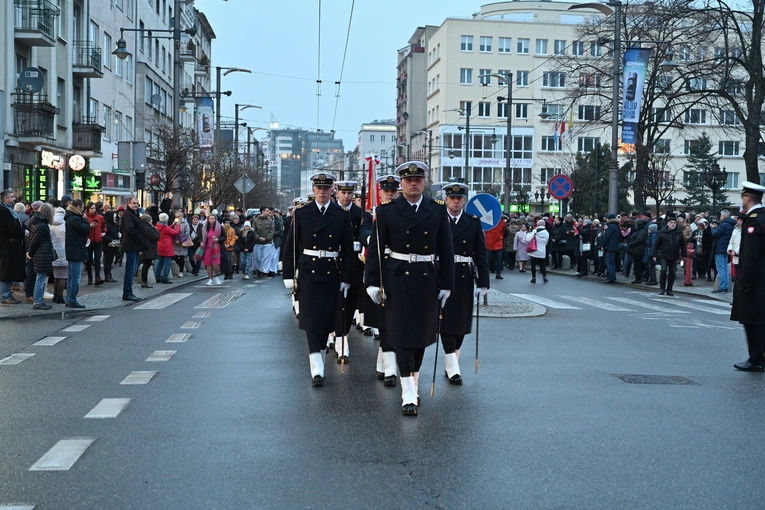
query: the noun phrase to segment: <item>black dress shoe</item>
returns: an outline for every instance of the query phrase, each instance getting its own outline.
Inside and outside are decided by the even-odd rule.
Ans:
[[[614,280],[608,280],[608,279],[602,282],[604,284],[614,284],[617,282]]]
[[[727,293],[728,291],[728,289],[719,289],[711,291],[711,293]]]
[[[666,295],[669,296],[674,296],[674,295],[672,291],[667,291]]]
[[[417,416],[418,412],[417,407],[415,404],[406,404],[402,406],[402,414],[406,416]]]
[[[335,345],[334,343],[329,343],[327,349],[328,350],[334,349]]]
[[[131,294],[132,295],[123,296],[122,299],[124,301],[138,302],[142,300],[136,296]]]
[[[497,274],[495,278],[495,279],[499,279],[499,280],[503,279],[503,276],[501,274]]]
[[[384,378],[384,386],[391,387],[395,387],[397,378],[395,375],[391,375]]]
[[[349,360],[348,356],[341,356],[337,358],[337,363],[339,364],[343,362],[343,360],[345,364],[349,364]]]
[[[77,302],[67,302],[65,306],[65,307],[69,308],[84,309],[85,307],[85,305],[83,305]]]
[[[384,377],[384,372],[377,371],[376,374],[378,380],[383,380],[385,376]]]
[[[642,280],[634,280],[629,283],[633,284],[638,284],[642,283]]]
[[[147,283],[141,283],[141,288],[153,288],[153,286],[152,286]]]
[[[356,329],[357,331],[361,331],[363,330],[363,326],[360,324],[356,324]]]
[[[462,385],[463,383],[463,379],[462,379],[460,374],[456,374],[449,378],[449,383],[453,385]]]
[[[373,330],[372,328],[368,328],[364,330],[364,336],[373,336],[374,334]]]
[[[311,383],[313,388],[314,387],[323,387],[324,383],[324,378],[321,376],[317,375],[317,376],[312,377]]]
[[[380,339],[380,335],[376,333],[374,335],[374,340],[375,340],[379,341]]]
[[[665,295],[665,291],[663,290],[662,289],[659,293],[660,297],[661,296]]]
[[[735,368],[742,371],[759,372],[764,372],[765,370],[764,365],[754,364],[749,360],[746,361],[741,363],[734,364]]]

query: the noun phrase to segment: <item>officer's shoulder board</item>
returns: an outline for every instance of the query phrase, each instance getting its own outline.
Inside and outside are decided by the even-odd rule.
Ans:
[[[753,213],[748,216],[751,218],[756,218],[758,213]]]
[[[471,214],[470,216],[475,219],[478,220],[480,220],[477,215]]]
[[[434,199],[433,201],[437,204],[444,206],[445,206],[445,201],[440,199]]]
[[[380,206],[387,205],[393,202],[391,200],[387,200],[380,203]]]

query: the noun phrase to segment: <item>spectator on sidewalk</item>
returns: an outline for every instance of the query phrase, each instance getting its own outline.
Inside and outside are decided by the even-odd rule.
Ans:
[[[104,276],[104,281],[110,283],[116,282],[112,275],[112,269],[120,244],[120,235],[117,220],[117,214],[110,209],[108,202],[104,207],[104,222],[106,229],[106,234],[103,238],[103,254]]]
[[[174,213],[176,218],[180,220],[179,224],[179,233],[174,239],[173,247],[174,251],[173,261],[176,263],[179,269],[178,277],[182,279],[186,264],[186,258],[188,254],[188,247],[183,245],[185,242],[187,245],[190,238],[190,227],[186,219],[183,209],[177,208]]]
[[[604,252],[605,264],[607,273],[605,283],[610,283],[612,284],[616,282],[616,259],[619,252],[620,242],[619,242],[621,234],[619,220],[614,213],[606,215],[607,224],[601,238],[601,248]]]
[[[655,263],[652,257],[653,250],[658,234],[658,224],[652,221],[648,226],[647,240],[643,258],[643,262],[647,270],[647,275],[648,279],[645,285],[651,285],[649,286],[657,285]]]
[[[675,214],[668,214],[666,217],[666,225],[664,229],[659,232],[652,254],[654,261],[661,263],[660,284],[660,291],[659,295],[664,295],[673,296],[672,290],[675,279],[675,274],[678,261],[686,256],[686,245],[683,232],[678,229]]]
[[[138,200],[135,196],[131,196],[128,201],[128,205],[121,218],[120,225],[122,233],[122,241],[121,246],[123,254],[125,254],[125,271],[123,285],[123,300],[136,302],[141,300],[134,295],[132,287],[133,279],[137,269],[139,254],[145,249],[144,240],[144,224],[141,220],[138,211],[139,204]]]
[[[93,272],[93,267],[95,267],[95,285],[100,285],[105,282],[101,279],[101,259],[103,252],[103,238],[106,234],[106,225],[103,216],[97,212],[97,206],[94,202],[89,202],[86,211],[86,218],[90,226],[89,238],[90,242],[87,247],[87,259],[85,263],[88,276],[88,285],[94,285]]]
[[[521,221],[516,219],[511,218],[506,221],[507,225],[507,229],[505,237],[504,248],[504,265],[511,270],[515,268],[517,260],[516,255],[517,251],[515,247],[515,239],[517,234],[520,230]],[[525,238],[525,232],[524,234],[524,240]]]
[[[14,209],[15,193],[11,190],[3,190],[0,194],[0,291],[2,299],[0,303],[9,305],[21,303],[12,295],[12,287],[14,282],[19,282],[25,280],[25,237],[29,232],[25,230],[17,213]]]
[[[727,253],[731,256],[733,267],[731,278],[731,281],[736,281],[738,273],[739,256],[741,237],[741,229],[743,222],[746,218],[746,213],[738,213],[736,216],[737,225],[732,234],[727,249]]]
[[[578,276],[588,276],[589,272],[589,261],[593,252],[593,231],[591,219],[586,219],[581,222],[578,228],[579,235],[576,244],[578,249],[577,266],[577,271],[575,274]]]
[[[281,247],[283,243],[284,221],[279,210],[271,208],[274,224],[273,251],[271,259],[271,264],[269,272],[273,272],[279,274],[278,263],[280,256]]]
[[[711,291],[714,293],[727,293],[729,288],[729,256],[727,250],[733,231],[736,227],[736,220],[731,218],[730,211],[726,209],[720,212],[721,222],[717,228],[712,230],[712,236],[715,240],[715,247],[714,254],[719,283],[718,289]]]
[[[53,247],[56,253],[57,257],[52,263],[53,269],[54,284],[53,301],[55,303],[64,304],[66,301],[64,297],[68,275],[68,263],[66,258],[65,239],[65,210],[61,207],[57,207],[54,211],[53,222],[49,225]]]
[[[220,278],[221,250],[224,249],[225,236],[221,225],[218,220],[214,210],[207,219],[206,223],[202,229],[202,241],[200,245],[204,250],[202,261],[205,266],[209,279],[206,286],[218,286],[222,284]]]
[[[266,277],[268,270],[268,263],[274,231],[274,227],[272,219],[268,216],[268,209],[265,205],[260,208],[260,215],[254,219],[253,229],[255,233],[256,243],[253,259],[253,272],[257,272],[259,277]]]
[[[246,220],[237,238],[237,245],[240,261],[240,268],[244,279],[250,279],[249,270],[251,263],[252,254],[255,244],[255,235],[251,228],[251,222]]]
[[[645,249],[647,242],[648,234],[645,228],[646,222],[644,219],[640,218],[636,220],[635,228],[632,231],[628,240],[627,253],[631,256],[634,266],[634,272],[635,277],[631,284],[642,284],[643,268],[643,261],[645,254]]]
[[[71,202],[66,211],[64,220],[66,225],[65,240],[66,257],[68,262],[68,270],[66,304],[67,308],[86,308],[77,301],[83,264],[88,258],[87,242],[91,227],[84,213],[82,200],[77,199]]]
[[[53,307],[43,301],[48,274],[53,270],[53,262],[56,255],[54,249],[49,225],[53,223],[54,215],[53,207],[47,203],[41,205],[30,220],[31,231],[28,246],[27,257],[33,264],[34,271],[36,275],[33,296],[34,300],[33,309],[38,310],[48,310]]]
[[[507,228],[505,219],[502,217],[497,225],[485,233],[486,243],[486,248],[488,252],[490,265],[493,269],[496,279],[503,279],[502,275],[504,240]]]
[[[191,224],[189,227],[189,235],[194,245],[188,248],[188,255],[191,266],[191,272],[192,276],[198,276],[201,266],[201,257],[194,258],[194,255],[201,242],[202,236],[202,222],[201,224],[199,215],[194,214],[191,220]],[[244,269],[249,272],[249,266]]]
[[[544,283],[548,283],[545,264],[546,258],[546,249],[551,235],[547,232],[545,220],[539,219],[537,222],[537,228],[532,230],[527,236],[527,243],[536,237],[537,249],[528,253],[531,261],[531,266],[532,278],[530,282],[536,284],[536,266],[538,266],[542,275]]]
[[[145,249],[141,252],[140,256],[142,268],[141,271],[141,288],[153,288],[148,283],[148,274],[153,262],[158,258],[158,243],[160,240],[160,232],[153,225],[151,215],[145,213],[140,216],[141,221],[146,224],[143,226],[144,238],[144,243]]]
[[[158,244],[158,256],[154,265],[155,279],[157,283],[167,284],[172,283],[169,279],[169,275],[171,267],[172,258],[174,255],[173,243],[180,230],[179,224],[180,220],[176,217],[172,224],[168,225],[169,215],[162,211],[159,215],[159,222],[155,225],[160,234],[160,238]]]
[[[527,238],[528,231],[526,223],[520,223],[520,229],[516,233],[513,240],[513,245],[515,260],[518,264],[520,274],[526,272],[525,267],[526,262],[528,262],[530,258],[526,249],[528,241],[528,236]]]

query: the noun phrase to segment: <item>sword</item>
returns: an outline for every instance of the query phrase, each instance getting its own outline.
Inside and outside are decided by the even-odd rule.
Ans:
[[[442,311],[439,299],[438,314],[438,322],[436,338],[437,340],[436,344],[436,348],[434,360],[434,367],[432,384],[430,396],[432,400],[434,396],[437,367],[437,362],[439,347],[440,331],[440,327],[442,316]]]
[[[346,328],[345,324],[346,318],[346,302],[344,297],[342,291],[341,291],[342,309],[342,315],[341,319],[342,321],[341,326],[343,329],[342,339],[341,358],[341,374],[344,374],[345,357],[344,353],[346,338]]]
[[[476,340],[476,349],[475,370],[475,374],[478,374],[478,370],[479,358],[478,354],[479,344],[479,333],[480,305],[481,297],[479,294],[476,298],[476,332],[475,336]],[[476,288],[478,288],[478,279],[477,270],[474,264],[472,270],[473,276],[476,282]]]
[[[382,269],[381,262],[380,239],[379,234],[379,223],[378,219],[376,215],[376,207],[375,210],[374,221],[375,223],[374,228],[376,235],[377,246],[378,264],[380,283],[381,305],[384,308],[385,297],[383,279]]]

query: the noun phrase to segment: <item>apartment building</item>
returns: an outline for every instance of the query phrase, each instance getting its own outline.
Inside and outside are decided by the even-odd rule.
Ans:
[[[376,120],[372,122],[363,124],[359,130],[356,150],[357,156],[356,168],[365,168],[366,161],[366,157],[371,154],[376,154],[380,159],[381,165],[378,170],[387,172],[396,167],[396,148],[401,150],[402,158],[407,156],[406,146],[397,143],[397,128],[395,120],[390,120]]]

